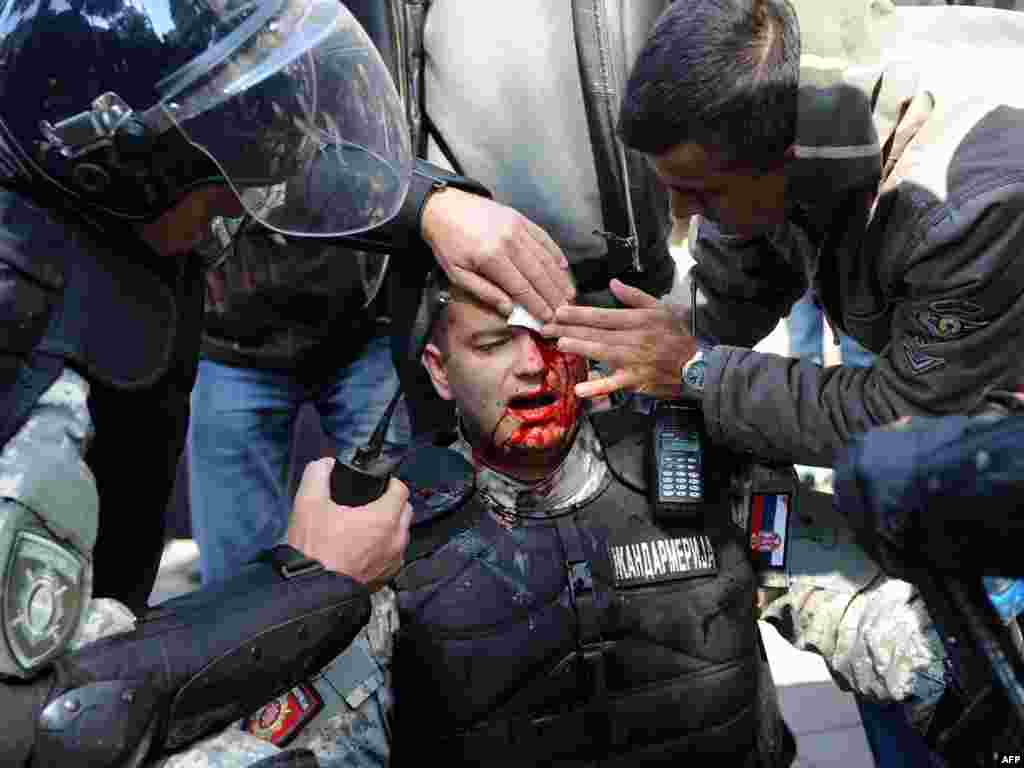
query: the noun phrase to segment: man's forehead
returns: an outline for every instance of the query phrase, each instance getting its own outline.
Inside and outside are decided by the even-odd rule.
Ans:
[[[467,337],[482,331],[501,330],[507,328],[506,318],[494,309],[470,296],[454,294],[447,308],[449,315],[448,320],[450,328],[457,330],[460,336]]]
[[[689,187],[698,188],[703,186],[714,177],[728,173],[731,169],[715,152],[708,150],[696,143],[688,142],[676,146],[659,155],[650,157],[650,162],[658,176],[667,182],[674,183]]]

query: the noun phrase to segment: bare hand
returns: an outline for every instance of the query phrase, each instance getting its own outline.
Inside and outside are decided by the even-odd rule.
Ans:
[[[409,538],[409,529],[413,512],[408,501],[408,488],[392,477],[384,496],[360,508],[336,505],[330,498],[329,481],[335,459],[327,458],[309,463],[305,468],[296,496],[287,536],[288,543],[308,556],[319,561],[329,570],[349,576],[373,589],[381,587],[400,570]]]
[[[613,294],[629,309],[609,309],[569,306],[558,309],[555,322],[544,326],[541,333],[548,337],[559,337],[557,345],[560,350],[581,355],[614,366],[617,370],[609,376],[577,384],[574,389],[578,396],[589,398],[627,389],[666,399],[679,397],[681,393],[680,368],[697,350],[696,341],[689,333],[681,319],[664,304],[641,290],[613,280],[609,286]]]
[[[452,188],[448,188],[429,197],[422,216],[424,237],[432,248],[438,262],[453,283],[506,316],[511,313],[513,304],[520,304],[541,321],[549,321],[557,308],[575,296],[565,255],[547,233],[516,210],[483,197]]]

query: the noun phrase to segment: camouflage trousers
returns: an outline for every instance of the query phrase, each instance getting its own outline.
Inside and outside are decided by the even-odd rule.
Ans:
[[[390,717],[393,701],[391,692],[389,667],[398,619],[394,592],[385,587],[373,595],[371,619],[352,643],[329,667],[345,667],[349,658],[363,661],[347,666],[360,670],[360,677],[344,690],[328,689],[332,696],[324,696],[324,708],[287,744],[287,748],[304,748],[312,750],[323,768],[382,768],[388,764],[390,749]],[[146,763],[151,768],[246,768],[284,750],[244,729],[241,721],[183,751]],[[74,642],[74,648],[134,628],[135,618],[126,607],[114,600],[98,599],[92,601]]]

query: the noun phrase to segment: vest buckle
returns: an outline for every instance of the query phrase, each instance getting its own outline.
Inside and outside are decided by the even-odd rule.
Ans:
[[[593,581],[590,563],[586,560],[580,561],[567,561],[566,565],[571,596],[575,598],[590,592],[593,590]]]

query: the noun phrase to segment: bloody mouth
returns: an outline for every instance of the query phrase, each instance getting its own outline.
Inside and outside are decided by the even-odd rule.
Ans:
[[[509,400],[507,407],[507,413],[519,421],[524,425],[541,423],[557,419],[560,412],[564,410],[560,405],[560,398],[555,392],[548,391],[525,396],[515,397]]]
[[[518,464],[539,460],[549,464],[555,454],[563,455],[571,443],[566,438],[574,433],[579,413],[579,402],[574,392],[573,385],[585,376],[585,365],[581,359],[561,352],[553,345],[544,344],[539,347],[545,364],[544,381],[533,390],[511,397],[506,403],[505,412],[494,428],[491,440],[477,454],[477,459],[499,470],[514,474]],[[503,424],[512,429],[503,439],[495,440]]]
[[[553,345],[541,344],[540,351],[545,363],[546,374],[544,384],[537,390],[511,398],[507,404],[506,415],[520,422],[508,440],[508,445],[534,449],[553,447],[561,443],[565,435],[573,430],[578,414],[578,402],[573,390],[574,380],[571,370],[571,360],[575,359],[557,350]]]

